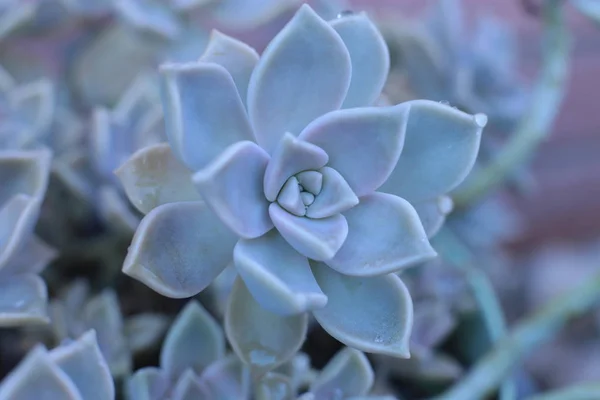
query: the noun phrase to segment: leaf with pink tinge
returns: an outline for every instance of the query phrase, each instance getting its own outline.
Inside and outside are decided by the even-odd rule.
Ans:
[[[296,135],[314,119],[341,106],[345,97],[350,83],[351,67],[349,54],[340,36],[307,5],[303,5],[288,24],[277,34],[264,51],[251,77],[248,92],[248,112],[259,144],[271,153],[286,131]]]
[[[430,260],[437,255],[431,246],[417,214],[413,207],[404,199],[388,194],[376,192],[370,195],[361,197],[359,204],[345,213],[348,224],[348,236],[344,244],[333,259],[325,262],[332,268],[346,275],[361,276],[368,276],[385,275]]]
[[[262,308],[254,299],[240,278],[237,278],[230,296],[225,317],[225,330],[230,343],[236,354],[252,369],[257,377],[277,367],[292,358],[305,340],[308,324],[308,317],[307,313],[288,316],[276,314]]]
[[[174,153],[187,167],[195,171],[203,168],[230,145],[239,141],[252,140],[253,134],[247,118],[245,109],[237,91],[233,78],[225,68],[215,63],[196,62],[183,64],[165,64],[160,68],[161,75],[162,95],[166,133]]]
[[[328,166],[338,171],[350,186],[356,195],[360,197],[373,191],[383,184],[392,172],[401,153],[404,141],[404,135],[410,107],[401,105],[394,107],[370,107],[340,110],[326,114],[312,122],[300,135],[299,139],[312,143],[325,150],[329,157]]]
[[[343,177],[335,170],[329,167],[325,167],[318,171],[322,173],[322,189],[308,208],[305,215],[310,218],[324,218],[336,215],[349,209],[357,205],[359,200]]]
[[[404,358],[409,358],[409,340],[413,318],[413,312],[412,301],[407,289],[398,276],[392,274],[384,276],[366,278],[345,276],[333,270],[323,263],[311,262],[311,266],[316,279],[323,291],[328,297],[328,303],[324,308],[313,311],[314,316],[323,328],[335,338],[350,347],[367,352],[384,354]]]
[[[286,242],[275,229],[258,238],[249,240],[240,240],[234,250],[234,261],[236,269],[257,302],[267,310],[284,315],[295,314],[322,307],[326,304],[327,298],[321,291],[312,274],[307,258],[299,253]]]
[[[201,197],[192,184],[191,171],[180,162],[173,154],[168,144],[162,143],[141,149],[135,153],[122,165],[115,172],[120,180],[131,203],[140,211],[145,214],[160,205],[174,202],[193,201],[200,201]]]
[[[269,159],[269,155],[255,143],[247,141],[232,144],[217,159],[202,170],[194,174],[193,181],[196,187],[208,205],[223,222],[238,235],[244,238],[252,238],[259,237],[274,227],[269,217],[268,212],[269,202],[264,198],[262,182]]]
[[[272,155],[264,176],[264,191],[266,198],[270,201],[275,201],[279,192],[288,179],[293,175],[301,173],[304,171],[316,170],[326,165],[328,161],[328,157],[325,151],[310,143],[298,139],[290,133],[285,133],[277,145]]]
[[[194,296],[208,286],[212,281],[227,265],[231,259],[237,236],[227,228],[203,202],[188,202],[186,203],[171,203],[159,206],[146,215],[136,231],[123,266],[123,272],[137,279],[164,296],[176,298],[181,298]]]
[[[329,260],[333,258],[337,252],[342,246],[348,234],[348,224],[343,216],[339,214],[334,216],[320,219],[314,219],[295,216],[286,211],[276,203],[272,203],[269,207],[269,213],[274,224],[279,232],[294,249],[308,258],[318,260]]]

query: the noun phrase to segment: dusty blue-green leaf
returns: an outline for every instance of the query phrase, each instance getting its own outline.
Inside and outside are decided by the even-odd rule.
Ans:
[[[225,149],[213,162],[193,175],[193,182],[207,204],[226,226],[242,238],[252,239],[262,235],[274,227],[269,217],[268,210],[269,202],[264,198],[262,182],[269,159],[268,154],[254,142],[242,141],[234,144]],[[232,190],[235,186],[236,190]]]
[[[206,288],[212,281],[231,261],[233,249],[238,238],[230,231],[203,202],[187,202],[185,203],[171,203],[159,206],[146,215],[140,224],[133,239],[123,266],[123,272],[139,280],[156,291],[166,296],[177,298],[191,297]]]
[[[365,352],[385,354],[403,358],[409,358],[409,341],[413,320],[413,310],[411,297],[402,281],[394,274],[383,276],[366,278],[345,276],[335,271],[324,264],[311,261],[311,266],[318,283],[323,291],[328,297],[328,304],[323,308],[312,312],[322,327],[331,335],[348,346]]]
[[[190,369],[199,374],[210,364],[224,355],[225,349],[225,340],[223,332],[218,324],[197,301],[191,300],[182,310],[170,328],[163,344],[160,355],[160,364],[170,375],[174,379],[182,374],[185,370]]]
[[[487,117],[482,114],[470,115],[443,104],[426,100],[414,100],[395,107],[403,107],[410,105],[404,148],[395,169],[380,190],[400,196],[412,202],[428,200],[447,193],[460,184],[472,169],[478,153],[482,131],[487,123]]]
[[[96,335],[93,330],[86,333],[78,339],[67,344],[52,350],[49,354],[54,363],[62,369],[76,386],[83,399],[98,400],[104,400],[113,399],[115,395],[115,390],[113,381],[107,364],[96,341]]]
[[[0,280],[0,326],[4,327],[46,323],[50,320],[47,314],[47,301],[48,297],[46,285],[42,278],[34,274],[23,274],[4,277]]]
[[[348,235],[342,247],[332,259],[325,261],[329,266],[344,274],[356,276],[371,276],[388,274],[431,259],[435,257],[436,253],[430,244],[416,211],[407,201],[396,196],[376,192],[369,195],[361,197],[359,204],[344,214],[348,223]]]
[[[428,238],[432,237],[437,233],[444,223],[448,214],[453,210],[453,203],[451,198],[447,196],[440,196],[431,200],[423,201],[412,204],[416,211],[426,233]]]
[[[305,340],[308,322],[308,317],[306,313],[289,316],[281,316],[264,309],[255,301],[241,279],[239,277],[235,283],[228,304],[225,317],[225,330],[232,348],[243,361],[250,366],[255,374],[261,375],[273,369],[292,358]]]
[[[298,138],[316,145],[323,149],[329,156],[328,166],[339,172],[348,183],[356,195],[360,197],[375,190],[386,181],[394,169],[402,150],[410,105],[403,105],[394,107],[370,107],[340,110],[329,113],[313,121],[302,132]]]
[[[327,364],[313,382],[310,387],[310,391],[315,394],[317,398],[346,398],[350,396],[365,396],[370,390],[374,381],[374,372],[366,356],[361,352],[357,350],[349,348],[345,348],[337,353]]]
[[[128,400],[160,400],[164,399],[171,385],[171,381],[167,375],[166,372],[154,367],[147,367],[136,371],[133,375],[127,382],[125,388],[126,396]]]
[[[264,308],[275,313],[283,315],[297,314],[326,305],[327,299],[318,286],[311,271],[307,258],[300,254],[287,243],[275,229],[258,238],[249,240],[241,239],[237,244],[234,250],[234,263],[237,270],[254,299]]]
[[[352,75],[349,89],[342,107],[347,108],[370,106],[377,100],[386,81],[390,65],[388,47],[378,29],[370,20],[365,13],[342,16],[329,22],[341,37],[349,51],[352,67]]]
[[[292,388],[290,380],[287,376],[269,371],[258,383],[255,396],[257,400],[293,400],[295,394]]]
[[[190,368],[180,375],[171,392],[170,397],[171,400],[190,400],[209,399],[208,394],[205,387],[202,384],[195,373]]]
[[[325,167],[319,170],[322,175],[322,188],[320,192],[309,205],[306,211],[306,216],[310,218],[323,218],[330,217],[348,210],[358,204],[359,200],[352,190],[349,185],[339,172],[329,167]]]
[[[151,349],[157,345],[164,335],[170,323],[170,318],[161,314],[148,312],[134,315],[129,317],[125,320],[124,329],[130,351],[134,353]]]
[[[288,10],[290,10],[299,3],[299,0],[247,0],[243,1],[233,0],[219,0],[211,9],[211,17],[224,26],[232,27],[243,30],[250,29],[263,25]]]
[[[344,44],[338,34],[307,5],[303,5],[292,19],[267,46],[251,77],[248,92],[248,112],[259,144],[271,153],[282,136],[287,132],[298,135],[305,126],[316,118],[341,106],[349,87],[351,71],[350,57]]]
[[[35,197],[43,196],[46,190],[50,171],[51,153],[46,150],[38,150],[34,151],[4,151],[0,152],[0,208],[15,195],[20,194]]]
[[[192,172],[175,158],[168,144],[157,144],[140,150],[133,154],[130,159],[115,171],[120,180],[131,203],[140,211],[145,214],[160,205],[170,203],[186,201],[198,201],[202,198],[193,185],[191,178]]]
[[[65,372],[53,362],[46,349],[43,346],[39,345],[30,351],[24,359],[0,384],[0,400],[31,399],[39,399],[42,392],[47,399],[75,400],[84,400],[76,386]]]
[[[198,62],[182,64],[165,64],[160,69],[166,133],[174,153],[186,166],[195,171],[203,168],[230,145],[239,141],[252,140],[253,134],[243,105],[232,77],[223,66],[213,63]]]

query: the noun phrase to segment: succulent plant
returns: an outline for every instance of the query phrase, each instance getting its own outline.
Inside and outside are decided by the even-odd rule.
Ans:
[[[115,396],[114,385],[107,366],[98,347],[94,331],[88,331],[75,341],[71,341],[49,351],[41,345],[34,347],[20,364],[0,383],[0,399],[6,400],[13,399],[38,399],[42,398],[72,400],[113,400]]]
[[[51,153],[45,149],[35,151],[0,151],[0,307],[0,326],[12,326],[47,322],[48,318],[46,313],[47,291],[46,286],[39,274],[55,256],[55,252],[37,237],[33,233],[47,185],[50,169]]]

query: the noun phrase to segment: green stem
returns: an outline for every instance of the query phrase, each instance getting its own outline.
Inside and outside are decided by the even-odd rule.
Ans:
[[[569,320],[586,312],[600,300],[600,273],[599,273],[578,287],[546,305],[538,312],[518,324],[510,334],[501,339],[495,348],[480,360],[476,366],[461,381],[448,391],[434,400],[479,400],[493,392],[495,388],[512,369],[521,358],[540,345],[552,338],[565,324]]]
[[[589,383],[584,383],[542,394],[537,395],[527,398],[527,400],[595,400],[600,399],[600,383],[596,382]]]
[[[502,183],[522,165],[528,161],[534,151],[550,132],[559,110],[564,97],[569,66],[569,57],[571,42],[565,23],[560,0],[544,0],[542,11],[544,29],[542,41],[542,67],[532,93],[530,108],[524,115],[512,136],[493,161],[473,176],[472,183],[456,193],[454,200],[456,207],[465,207],[479,200]]]
[[[468,247],[464,245],[456,235],[447,228],[443,228],[435,237],[433,241],[435,248],[439,251],[442,258],[453,266],[460,269],[464,273],[466,280],[469,285],[484,321],[490,342],[493,345],[506,334],[506,323],[500,303],[493,287],[488,277],[481,269],[477,267],[475,259]],[[516,398],[516,391],[514,383],[511,379],[507,379],[502,385],[500,391],[500,400],[510,400]]]

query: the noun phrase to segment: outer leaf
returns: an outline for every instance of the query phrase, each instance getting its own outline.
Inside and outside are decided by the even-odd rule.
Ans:
[[[224,355],[225,349],[225,342],[223,333],[219,325],[197,301],[191,300],[182,310],[169,330],[160,353],[160,364],[170,375],[173,380],[186,370],[190,369],[199,374],[210,364]]]
[[[34,235],[30,235],[28,239],[20,250],[12,256],[8,262],[2,270],[4,274],[9,275],[21,273],[30,273],[39,274],[57,255],[57,251],[45,243],[40,239]]]
[[[280,316],[264,309],[255,301],[241,279],[238,278],[235,283],[229,301],[225,317],[225,330],[230,343],[233,349],[240,358],[253,369],[256,374],[261,375],[271,370],[290,359],[297,352],[304,341],[307,332],[308,318],[307,314],[301,314],[290,316]]]
[[[345,213],[348,224],[348,237],[333,259],[326,261],[329,266],[344,274],[358,276],[369,276],[382,275],[398,271],[404,268],[424,262],[435,257],[436,253],[429,243],[416,211],[407,201],[396,196],[376,192],[370,195],[361,197],[359,204]]]
[[[452,211],[453,205],[452,199],[447,196],[441,196],[434,199],[413,204],[428,238],[432,237],[437,233],[444,223],[447,215]]]
[[[186,201],[199,201],[201,197],[192,184],[191,171],[175,158],[168,144],[163,143],[147,147],[138,151],[132,155],[130,159],[115,171],[120,180],[131,203],[140,211],[145,214],[160,205],[170,203]]]
[[[465,178],[473,166],[478,153],[482,130],[488,121],[484,114],[470,115],[443,104],[426,100],[414,100],[395,107],[411,106],[403,151],[392,174],[380,190],[400,196],[412,202],[428,200],[447,193],[460,184]]]
[[[312,269],[319,284],[323,291],[328,297],[328,304],[323,308],[313,312],[316,319],[327,332],[341,342],[351,347],[367,352],[385,354],[405,358],[409,358],[409,339],[413,318],[412,300],[404,284],[396,275],[390,275],[372,278],[350,277],[342,275],[321,263],[311,262]]]
[[[227,265],[230,260],[237,237],[221,223],[219,219],[201,202],[165,204],[154,209],[143,219],[133,239],[123,266],[123,272],[141,281],[156,291],[166,296],[177,298],[194,296],[208,286],[212,281]]]
[[[349,52],[352,66],[352,77],[346,98],[343,104],[343,108],[363,107],[373,105],[380,95],[388,75],[390,64],[388,47],[376,26],[371,22],[365,13],[359,13],[334,19],[330,23],[343,40]]]
[[[0,280],[0,326],[18,326],[22,325],[47,323],[49,320],[47,313],[47,300],[48,296],[46,286],[43,280],[39,276],[32,274],[24,274],[13,276],[5,277]]]
[[[41,198],[34,198],[20,194],[15,196],[4,204],[0,211],[0,272],[28,241],[32,234],[38,216],[41,203]]]
[[[42,393],[47,399],[76,400],[84,400],[74,383],[70,379],[66,373],[54,363],[46,350],[43,346],[39,345],[31,350],[25,358],[4,380],[0,385],[0,400],[33,399],[39,399]]]
[[[171,383],[169,378],[165,372],[157,368],[151,367],[147,367],[139,370],[127,381],[126,388],[127,398],[131,400],[160,400],[164,399]]]
[[[89,331],[77,340],[57,348],[50,352],[51,359],[68,375],[71,380],[77,387],[83,399],[98,400],[102,400],[113,399],[115,395],[114,383],[109,370],[96,341],[96,335],[94,331]]]
[[[336,396],[345,398],[349,396],[365,396],[370,390],[374,381],[374,373],[368,360],[364,354],[356,349],[346,348],[337,353],[327,364],[312,384],[310,390],[314,393],[317,398],[328,398]]]
[[[265,151],[253,142],[243,141],[234,144],[229,147],[209,165],[202,170],[194,174],[193,179],[194,184],[208,205],[228,228],[243,238],[254,238],[262,235],[272,229],[273,225],[268,214],[269,202],[264,198],[262,181],[269,161],[269,156]]]
[[[140,30],[146,30],[172,39],[176,37],[180,29],[176,14],[171,10],[169,5],[160,1],[150,0],[120,0],[113,3],[118,15],[122,18],[129,24]]]
[[[259,304],[267,310],[283,315],[302,313],[312,309],[323,307],[327,301],[327,297],[322,293],[313,276],[307,259],[288,244],[277,231],[273,230],[258,238],[250,240],[243,239],[238,242],[234,251],[234,263],[247,288]]]
[[[6,151],[0,152],[0,208],[10,199],[17,194],[21,194],[33,197],[42,197],[46,190],[50,170],[51,154],[48,150],[41,150],[37,151]]]
[[[303,5],[292,19],[271,42],[265,50],[251,77],[248,92],[248,111],[259,144],[271,153],[284,133],[289,132],[297,135],[310,122],[317,117],[340,107],[344,99],[349,86],[351,69],[349,54],[339,35],[307,5]]]
[[[231,144],[244,140],[251,140],[253,136],[244,107],[232,78],[228,71],[218,64],[198,62],[183,64],[166,64],[161,67],[163,102],[166,134],[174,152],[186,166],[193,170],[198,170],[204,167]]]
[[[248,398],[248,394],[243,391],[247,388],[243,381],[242,374],[246,368],[237,355],[231,354],[218,360],[207,367],[203,372],[200,378],[203,385],[211,395],[206,398],[223,399],[243,399]]]
[[[321,147],[329,156],[328,166],[339,172],[348,183],[356,195],[360,197],[373,191],[386,181],[394,169],[404,143],[404,134],[408,118],[410,106],[398,106],[394,107],[383,107],[361,108],[335,111],[322,116],[313,122],[300,134],[299,138]]]

